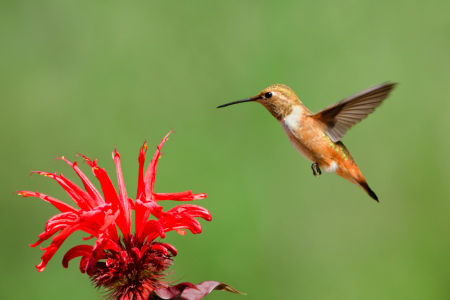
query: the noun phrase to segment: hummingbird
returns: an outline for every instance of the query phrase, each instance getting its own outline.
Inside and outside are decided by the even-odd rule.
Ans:
[[[268,87],[255,96],[245,99],[218,106],[218,108],[245,102],[257,102],[261,104],[279,121],[292,145],[298,152],[312,163],[311,168],[315,177],[322,175],[322,169],[326,172],[333,172],[362,188],[370,197],[379,202],[378,198],[369,186],[355,162],[349,151],[341,141],[348,129],[365,118],[377,108],[388,96],[396,84],[388,82],[371,87],[333,104],[314,114],[301,102],[293,90],[284,84],[275,84]]]

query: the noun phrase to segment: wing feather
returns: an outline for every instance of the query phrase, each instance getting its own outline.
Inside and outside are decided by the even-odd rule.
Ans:
[[[326,132],[333,142],[338,142],[344,136],[348,129],[365,118],[377,108],[388,96],[395,86],[395,83],[385,83],[367,89],[331,105],[315,114],[311,116],[325,125]]]

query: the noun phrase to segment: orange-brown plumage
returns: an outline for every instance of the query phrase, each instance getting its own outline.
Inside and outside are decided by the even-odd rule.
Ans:
[[[389,93],[396,84],[386,83],[368,89],[334,104],[315,114],[305,107],[294,92],[289,87],[280,84],[272,85],[253,97],[223,105],[218,107],[223,107],[233,104],[252,101],[260,103],[280,122],[292,145],[302,155],[313,163],[312,167],[314,175],[318,176],[316,170],[320,176],[322,168],[325,172],[334,172],[338,175],[361,187],[374,199],[378,201],[377,196],[370,188],[348,150],[340,140],[349,128],[366,117],[387,98]]]

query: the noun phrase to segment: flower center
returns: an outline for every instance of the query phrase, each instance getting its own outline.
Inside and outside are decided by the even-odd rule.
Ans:
[[[147,299],[151,292],[156,289],[168,287],[168,283],[163,281],[164,277],[168,275],[167,270],[172,264],[172,256],[162,243],[155,242],[143,243],[139,243],[135,237],[131,236],[129,241],[122,240],[117,251],[105,250],[104,253],[105,258],[100,261],[96,262],[93,268],[91,279],[97,288],[104,288],[108,294],[108,299]]]

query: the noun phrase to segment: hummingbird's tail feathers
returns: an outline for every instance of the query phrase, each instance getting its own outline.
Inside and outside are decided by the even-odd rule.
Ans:
[[[369,188],[371,187],[367,187],[367,188],[366,192],[368,193],[370,197],[378,202],[379,202],[377,195]]]
[[[360,182],[361,187],[365,190],[370,197],[376,201],[379,202],[377,195],[371,190],[367,183],[367,182],[363,181],[365,182]]]
[[[355,163],[352,164],[348,163],[346,167],[344,166],[339,167],[336,171],[336,174],[346,179],[365,190],[368,195],[373,199],[378,202],[379,202],[378,198],[375,193],[371,190],[365,179],[363,175]]]

